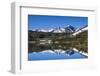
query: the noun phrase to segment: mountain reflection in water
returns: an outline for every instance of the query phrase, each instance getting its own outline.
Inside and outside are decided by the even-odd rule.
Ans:
[[[29,61],[34,60],[46,60],[61,59],[71,59],[82,58],[86,58],[88,57],[81,54],[80,53],[73,50],[72,47],[68,48],[67,49],[66,45],[65,45],[51,44],[53,45],[46,43],[48,44],[40,44],[36,43],[38,44],[29,43],[28,47],[29,45],[28,51],[29,55],[28,53],[28,59]]]
[[[63,51],[61,50],[68,51],[70,49],[71,52],[73,50],[71,48],[73,47],[65,47],[69,45],[64,45],[56,44],[52,44],[44,43],[46,44],[38,43],[33,44],[35,43],[29,43],[28,48],[29,46],[28,51],[29,53],[34,52],[40,52],[46,50],[51,50],[57,52],[54,50],[59,49],[59,51]]]

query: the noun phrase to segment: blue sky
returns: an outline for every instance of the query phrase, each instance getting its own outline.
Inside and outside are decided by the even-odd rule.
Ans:
[[[28,15],[28,24],[29,30],[36,29],[48,29],[60,27],[66,27],[67,25],[71,25],[75,27],[75,28],[79,28],[84,26],[87,25],[88,25],[88,17],[84,17],[72,16],[53,16],[47,15],[49,16],[45,15]]]

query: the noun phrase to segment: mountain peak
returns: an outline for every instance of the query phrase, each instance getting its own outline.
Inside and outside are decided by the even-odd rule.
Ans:
[[[63,28],[61,27],[59,27],[51,29],[37,29],[32,31],[45,32],[59,33],[67,33],[65,32],[70,33],[71,33],[75,32],[75,28],[72,26],[71,25],[67,25],[67,26]]]

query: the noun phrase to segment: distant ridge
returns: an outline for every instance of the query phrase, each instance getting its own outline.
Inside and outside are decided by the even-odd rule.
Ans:
[[[70,33],[76,32],[74,31],[77,29],[74,29],[76,28],[70,25],[67,25],[65,28],[59,27],[52,29],[41,29],[31,30],[33,31],[42,32],[46,32],[59,33],[67,33],[65,32]]]

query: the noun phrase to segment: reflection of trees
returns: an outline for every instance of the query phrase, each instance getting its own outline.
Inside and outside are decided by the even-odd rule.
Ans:
[[[29,46],[28,50],[30,50],[27,52],[38,52],[46,50],[52,50],[52,51],[56,49],[68,50],[69,48],[65,46],[67,45],[55,44],[47,44],[43,45],[39,44],[35,44],[31,43],[33,44],[28,44]]]
[[[86,46],[88,46],[87,42],[88,44],[87,39],[87,31],[85,31],[75,36],[72,36],[66,33],[40,33],[42,32],[38,33],[36,32],[35,34],[35,32],[30,35],[29,33],[29,45],[28,43],[29,49],[28,47],[29,52],[34,52],[32,51],[37,52],[45,50],[55,49],[59,49],[66,50],[70,48],[75,48],[79,50],[79,51],[83,51],[87,53],[88,47]],[[41,45],[40,43],[42,43],[39,41],[44,40],[45,40],[44,44]],[[49,42],[48,44],[48,40],[51,40],[50,44]],[[30,41],[33,41],[31,44]]]

